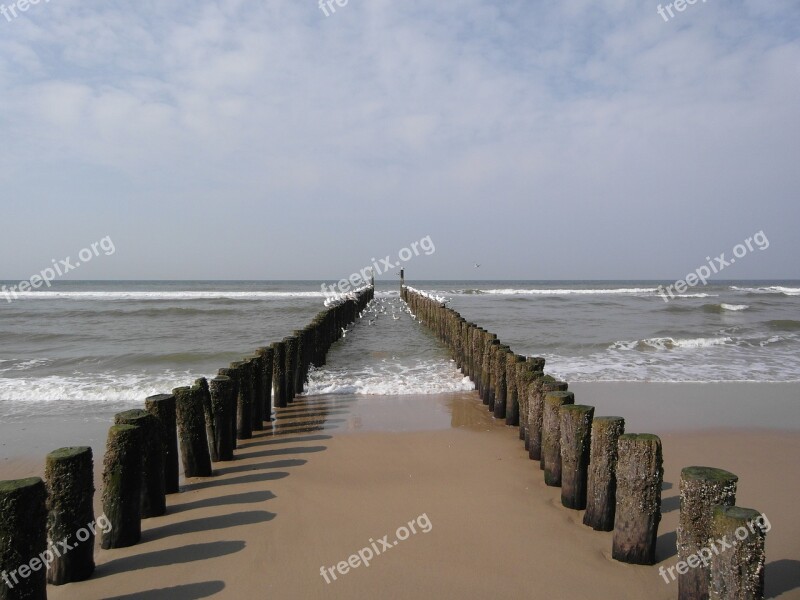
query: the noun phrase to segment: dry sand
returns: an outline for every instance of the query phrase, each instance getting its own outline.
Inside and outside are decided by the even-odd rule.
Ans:
[[[677,583],[665,583],[655,567],[627,566],[610,559],[611,534],[592,531],[581,523],[582,513],[561,507],[559,489],[545,487],[538,464],[528,460],[515,431],[491,419],[474,393],[418,397],[302,397],[284,411],[274,431],[257,432],[254,439],[240,443],[236,462],[216,464],[216,477],[187,481],[183,493],[169,497],[169,515],[144,521],[143,543],[128,549],[98,551],[96,576],[86,582],[48,589],[50,599],[92,599],[299,598],[444,598],[665,599],[677,597]],[[800,476],[794,462],[800,454],[800,433],[795,431],[753,430],[697,431],[665,434],[652,427],[664,440],[666,474],[658,552],[661,566],[674,565],[680,468],[694,464],[724,467],[740,475],[738,504],[765,511],[773,528],[767,538],[767,598],[800,598],[800,521],[793,516],[793,504],[800,494]],[[322,566],[332,567],[381,538],[395,541],[397,529],[414,520],[417,532],[379,555],[327,584],[319,572]],[[10,459],[0,465],[0,480],[41,473],[41,460]],[[640,399],[641,389],[627,391],[632,399]]]

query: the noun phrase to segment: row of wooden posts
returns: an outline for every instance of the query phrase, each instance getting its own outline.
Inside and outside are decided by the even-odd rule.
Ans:
[[[662,442],[657,435],[625,433],[623,417],[594,415],[595,407],[577,404],[566,383],[544,373],[545,358],[517,355],[494,334],[467,320],[440,299],[401,284],[401,296],[415,314],[449,348],[460,370],[473,381],[485,406],[509,427],[517,427],[529,458],[537,463],[548,486],[560,487],[563,507],[584,511],[583,523],[599,531],[613,531],[612,558],[626,563],[652,565],[656,563],[656,544],[661,512],[661,494],[663,482]],[[682,600],[716,599],[757,600],[763,598],[765,530],[750,525],[762,514],[734,506],[738,477],[725,470],[707,467],[689,467],[682,469],[680,487],[680,522],[677,532],[678,556],[692,567],[685,572],[678,571],[678,597]],[[737,540],[743,526],[748,533],[746,544],[739,540],[733,550],[716,554],[702,562],[692,558],[718,539]]]
[[[140,542],[142,519],[166,514],[166,495],[179,492],[179,459],[186,477],[211,477],[213,461],[231,461],[238,440],[246,440],[272,420],[273,408],[286,407],[302,390],[311,366],[324,366],[327,352],[374,296],[374,286],[370,286],[331,305],[315,317],[309,325],[278,342],[257,349],[254,354],[223,369],[212,380],[198,379],[193,386],[176,388],[173,393],[148,397],[143,408],[116,414],[114,425],[110,428],[103,465],[102,504],[106,527],[99,528],[94,515],[93,456],[90,447],[61,448],[46,456],[45,479],[35,478],[0,482],[0,600],[45,600],[47,583],[58,585],[89,579],[94,571],[94,539],[98,528],[103,549],[126,547]],[[58,542],[64,540],[71,549],[66,553]]]

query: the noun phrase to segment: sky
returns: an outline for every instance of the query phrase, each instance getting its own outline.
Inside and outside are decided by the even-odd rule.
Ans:
[[[800,279],[800,4],[795,0],[700,0],[671,16],[652,0],[436,0],[350,0],[321,9],[316,0],[226,0],[185,3],[155,1],[43,0],[21,12],[17,0],[0,0],[0,279],[25,279],[103,238],[112,238],[115,251],[74,268],[65,279],[338,279],[427,237],[436,251],[412,256],[403,266],[411,279],[677,279],[761,231],[770,247],[754,248],[725,271],[725,279]]]

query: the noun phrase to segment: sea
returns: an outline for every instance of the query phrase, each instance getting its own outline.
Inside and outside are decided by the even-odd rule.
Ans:
[[[216,374],[217,370],[306,325],[323,307],[322,281],[55,281],[51,288],[21,294],[11,302],[0,294],[0,422],[13,423],[43,416],[105,415],[141,405],[144,398]],[[800,382],[800,281],[718,281],[670,299],[659,294],[660,281],[406,281],[411,286],[438,295],[466,318],[493,332],[519,354],[545,356],[547,372],[571,382]],[[399,297],[399,281],[376,281],[376,300],[332,348],[326,366],[312,371],[305,394],[421,395],[474,389],[417,316],[410,313]]]

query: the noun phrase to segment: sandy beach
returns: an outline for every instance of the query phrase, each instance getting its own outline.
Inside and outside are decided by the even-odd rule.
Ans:
[[[168,515],[145,521],[142,544],[126,549],[97,552],[97,573],[90,581],[47,589],[51,599],[322,598],[460,598],[515,597],[669,599],[677,596],[677,582],[665,583],[657,567],[674,565],[680,468],[696,464],[726,468],[740,476],[737,504],[764,511],[773,526],[767,538],[766,597],[800,599],[800,524],[793,516],[793,502],[800,492],[800,477],[794,463],[800,452],[797,418],[780,430],[753,421],[751,428],[711,428],[703,425],[704,406],[687,402],[683,432],[672,421],[660,426],[651,400],[664,393],[647,384],[584,384],[574,386],[582,402],[595,403],[599,414],[608,414],[604,398],[615,398],[629,420],[663,436],[665,461],[663,514],[658,543],[658,565],[651,567],[625,565],[611,559],[611,533],[596,532],[581,524],[582,513],[561,507],[558,489],[545,487],[538,465],[527,458],[515,431],[491,419],[475,393],[396,397],[326,396],[299,398],[281,414],[273,430],[254,434],[254,439],[241,442],[234,463],[216,463],[214,478],[186,480],[179,495],[170,496]],[[748,386],[686,385],[665,392],[717,402],[724,398],[734,407],[752,396]],[[2,461],[1,479],[41,474],[42,457],[28,455]],[[361,561],[342,575],[335,566],[366,548],[374,548],[368,567]],[[776,396],[798,391],[790,384]]]

